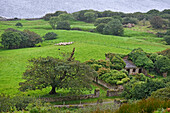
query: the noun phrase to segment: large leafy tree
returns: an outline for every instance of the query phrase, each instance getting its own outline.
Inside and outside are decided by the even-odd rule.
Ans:
[[[107,35],[121,35],[119,36],[123,35],[124,31],[123,27],[120,21],[121,20],[115,19],[111,21],[103,28],[103,33]]]
[[[14,49],[19,48],[20,44],[21,40],[22,41],[20,33],[16,32],[8,31],[6,32],[1,35],[2,39],[2,42],[1,42],[4,47],[5,48],[10,49]]]
[[[162,18],[158,16],[155,16],[151,18],[150,23],[151,24],[153,28],[158,29],[158,28],[162,28],[164,22]]]
[[[51,24],[52,29],[55,29],[57,25],[57,22],[60,21],[59,17],[51,17],[49,21],[50,26]]]
[[[18,88],[22,91],[26,91],[24,90],[28,89],[32,90],[46,88],[47,86],[51,86],[52,87],[52,91],[51,89],[50,94],[55,94],[56,92],[56,88],[58,89],[62,88],[69,89],[73,92],[76,93],[81,93],[81,91],[86,90],[91,88],[91,81],[90,77],[92,77],[95,75],[95,71],[88,66],[78,61],[73,61],[72,58],[73,54],[72,53],[71,57],[66,60],[57,58],[50,57],[42,58],[43,57],[35,58],[28,61],[31,63],[31,64],[25,72],[24,71],[23,78],[23,79],[27,80],[25,82],[21,82],[20,85],[22,87]]]
[[[169,58],[165,56],[159,55],[156,60],[155,62],[155,66],[158,71],[158,72],[162,73],[167,72],[170,70],[170,59]]]
[[[84,15],[86,18],[86,22],[94,22],[98,16],[95,12],[88,12],[84,13]]]

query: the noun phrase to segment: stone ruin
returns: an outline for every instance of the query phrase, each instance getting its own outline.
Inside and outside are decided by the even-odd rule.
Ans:
[[[54,45],[65,45],[63,46],[67,45],[70,45],[74,43],[75,42],[61,42]]]

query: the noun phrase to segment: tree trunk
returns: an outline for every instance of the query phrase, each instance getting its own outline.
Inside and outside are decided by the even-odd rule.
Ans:
[[[52,86],[52,90],[48,93],[50,94],[53,95],[51,94],[56,94],[56,90],[54,89],[57,88]]]

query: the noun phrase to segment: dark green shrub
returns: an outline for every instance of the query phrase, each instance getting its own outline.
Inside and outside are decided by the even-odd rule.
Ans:
[[[30,103],[34,102],[35,98],[23,96],[14,96],[13,98],[9,96],[5,96],[4,94],[0,94],[0,112],[10,112],[8,111],[12,112],[16,110],[23,110],[23,109],[25,110],[29,103]]]
[[[150,23],[151,24],[153,28],[158,29],[158,28],[162,28],[163,24],[163,19],[162,18],[158,16],[155,16],[151,18]]]
[[[110,35],[119,35],[119,36],[123,35],[124,31],[123,27],[120,21],[121,20],[115,19],[111,21],[103,28],[103,34]]]
[[[135,18],[133,18],[125,17],[124,19],[123,17],[122,24],[126,24],[130,23],[133,24],[137,24],[138,22],[139,21]]]
[[[170,44],[170,35],[166,35],[165,37],[164,35],[164,39],[169,46]]]
[[[22,23],[18,22],[18,24],[17,22],[15,26],[19,27],[23,27]]]
[[[75,30],[82,31],[82,29],[77,27],[73,28],[70,30]]]
[[[48,34],[47,32],[43,38],[46,40],[50,40],[55,39],[57,38],[57,34],[53,32],[48,32]]]
[[[4,47],[4,48],[11,49],[16,49],[20,47],[20,44],[22,40],[21,37],[20,33],[18,32],[17,32],[8,31],[4,33],[0,36],[3,37],[1,39],[2,41],[1,42]]]
[[[64,14],[60,14],[58,17],[61,19],[59,20],[65,21],[74,20],[73,16],[71,14],[63,13]]]
[[[159,32],[156,33],[157,37],[164,37],[165,35],[165,33]]]
[[[166,86],[165,83],[164,83],[161,81],[154,81],[149,79],[148,78],[146,82],[145,82],[133,81],[130,82],[125,85],[124,86],[124,90],[122,94],[122,96],[123,96],[127,99],[141,99],[149,97],[153,91],[155,91],[161,88],[164,88]]]
[[[154,64],[157,70],[159,70],[159,72],[164,73],[164,72],[168,72],[170,69],[170,59],[169,58],[165,56],[159,55],[156,60]]]
[[[96,30],[98,32],[102,34],[103,34],[103,28],[104,28],[106,24],[105,23],[101,23],[97,25]]]
[[[39,37],[41,36],[36,33],[32,31],[26,30],[22,31],[27,34],[29,38],[28,37],[27,43],[27,47],[35,47],[35,44],[37,44],[43,41],[41,37]]]
[[[83,14],[85,15],[83,16],[87,19],[85,21],[90,23],[95,21],[98,16],[95,12],[87,12]]]
[[[71,28],[69,22],[65,21],[59,21],[61,22],[57,22],[57,27],[55,28],[59,29],[70,30]]]
[[[112,20],[114,19],[111,17],[104,17],[102,18],[97,18],[94,24],[96,26],[102,23],[105,23],[106,24]]]
[[[166,100],[170,99],[170,87],[165,87],[167,88],[162,88],[155,91],[151,94],[151,97],[156,98],[158,98],[162,100]]]

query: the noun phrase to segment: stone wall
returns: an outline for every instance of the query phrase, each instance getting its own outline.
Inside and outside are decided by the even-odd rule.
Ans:
[[[96,90],[95,89],[94,94],[85,95],[75,96],[68,96],[54,97],[48,97],[44,98],[46,97],[40,98],[42,101],[50,102],[63,101],[76,100],[87,99],[92,98],[96,98],[100,96],[100,90]]]
[[[116,96],[120,96],[123,90],[119,89],[110,89],[108,90],[107,91],[107,95],[105,96],[109,97]]]

